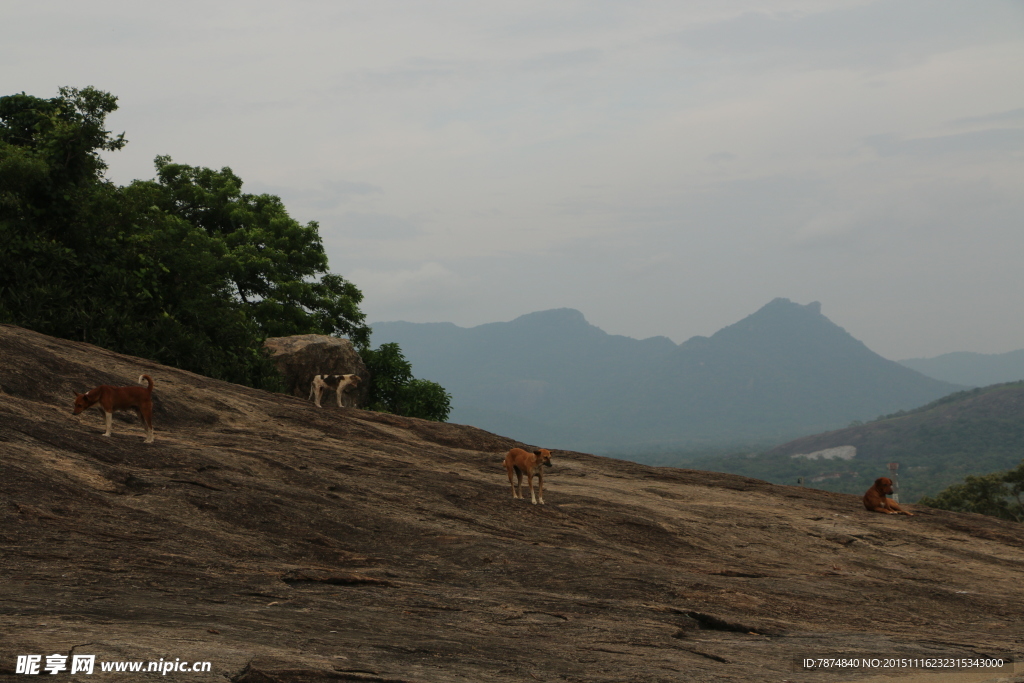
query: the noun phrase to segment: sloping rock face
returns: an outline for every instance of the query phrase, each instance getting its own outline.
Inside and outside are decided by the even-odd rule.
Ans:
[[[17,655],[95,655],[95,675],[55,675],[52,680],[156,680],[155,674],[100,673],[101,662],[210,662],[210,672],[169,672],[160,680],[245,683],[346,681],[473,682],[847,681],[876,679],[881,667],[803,672],[797,662],[805,657],[949,658],[1024,654],[1020,607],[1024,599],[1024,526],[978,516],[918,508],[915,518],[867,513],[855,496],[777,485],[730,475],[652,467],[558,450],[546,475],[545,507],[512,499],[501,463],[505,450],[520,443],[473,428],[358,411],[320,411],[304,400],[228,384],[89,346],[0,325],[0,680],[36,680],[16,673]],[[143,372],[154,377],[156,443],[149,445],[134,414],[116,419],[112,437],[105,439],[99,410],[71,416],[71,391],[102,383],[130,384]],[[974,672],[962,681],[1023,680],[1009,673]],[[923,675],[921,668],[897,668],[887,673]]]
[[[360,387],[348,393],[354,398],[356,406],[365,405],[369,390],[370,374],[352,343],[348,339],[311,334],[266,339],[264,346],[270,353],[285,381],[285,391],[294,396],[309,399],[312,376],[319,374],[358,374],[362,381]],[[331,404],[335,404],[333,393],[327,398]]]

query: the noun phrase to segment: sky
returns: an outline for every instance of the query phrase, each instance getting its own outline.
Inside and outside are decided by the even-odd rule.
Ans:
[[[885,357],[896,360],[959,351],[999,353],[1024,347],[1024,0],[695,0],[479,1],[216,0],[143,3],[132,1],[5,0],[0,31],[0,93],[56,97],[59,86],[95,86],[120,98],[108,128],[127,134],[128,146],[108,156],[108,178],[120,184],[153,177],[157,154],[191,165],[234,169],[249,192],[277,194],[300,222],[318,221],[332,270],[359,286],[368,321],[452,322],[466,328],[551,308],[574,307],[605,332],[639,338],[664,335],[678,342],[731,325],[777,297],[822,304],[822,313]]]

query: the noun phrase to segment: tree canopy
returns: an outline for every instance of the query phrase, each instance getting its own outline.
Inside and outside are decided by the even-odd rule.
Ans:
[[[451,397],[445,389],[432,381],[413,378],[411,366],[396,343],[385,343],[376,350],[365,350],[362,354],[363,360],[374,378],[369,397],[369,409],[437,421],[446,421],[451,409]]]
[[[243,193],[243,180],[227,167],[218,170],[175,163],[168,155],[155,158],[156,178],[118,187],[104,177],[107,166],[101,154],[122,149],[127,139],[106,129],[106,116],[117,109],[117,97],[93,88],[61,88],[57,97],[45,99],[21,93],[0,98],[0,320],[60,337],[79,340],[230,381],[275,389],[280,379],[261,347],[265,337],[301,334],[345,335],[360,349],[367,351],[371,332],[359,307],[363,293],[340,275],[330,272],[316,221],[303,225],[291,217],[277,195]]]
[[[977,476],[970,475],[965,477],[964,482],[950,486],[933,497],[923,497],[918,502],[924,505],[952,511],[979,513],[1017,522],[1024,522],[1024,461],[1017,467],[1006,471]]]
[[[360,348],[369,343],[370,330],[363,324],[364,316],[358,307],[363,295],[356,287],[338,275],[330,273],[316,221],[303,225],[290,217],[279,197],[267,194],[254,195],[241,192],[242,180],[227,167],[219,171],[173,163],[169,156],[156,158],[157,187],[161,194],[160,209],[203,229],[209,237],[222,245],[226,281],[245,313],[268,337],[292,334],[339,334],[347,336]]]

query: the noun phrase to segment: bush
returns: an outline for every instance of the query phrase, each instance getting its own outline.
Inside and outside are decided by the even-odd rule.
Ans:
[[[385,343],[375,350],[365,349],[359,352],[372,377],[367,407],[372,410],[443,422],[448,419],[451,397],[445,389],[438,384],[428,380],[416,379],[412,376],[411,366],[396,343]]]
[[[1019,466],[1011,470],[979,476],[966,476],[963,483],[950,486],[933,497],[921,497],[919,504],[946,510],[962,512],[974,512],[1012,521],[1024,522],[1024,502],[1021,497],[1024,492],[1024,460]]]

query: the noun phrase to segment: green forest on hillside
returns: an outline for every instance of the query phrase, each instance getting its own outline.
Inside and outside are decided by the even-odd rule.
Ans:
[[[244,193],[242,180],[227,167],[217,170],[175,163],[169,156],[156,157],[156,178],[118,186],[106,179],[103,154],[124,148],[126,139],[105,129],[106,116],[117,109],[117,97],[93,88],[61,88],[58,97],[44,99],[21,93],[0,98],[0,309],[0,320],[58,337],[82,341],[228,381],[277,390],[281,381],[261,345],[266,337],[302,334],[343,335],[351,339],[380,379],[390,380],[387,391],[374,389],[373,405],[379,409],[413,410],[417,416],[445,420],[450,397],[439,385],[413,380],[400,349],[369,350],[370,330],[360,309],[361,291],[341,276],[330,272],[316,221],[303,225],[291,217],[277,195]]]
[[[948,487],[961,482],[969,475],[983,475],[1016,467],[1024,456],[1024,381],[953,393],[917,409],[880,417],[876,420],[820,436],[817,445],[797,447],[804,439],[768,451],[723,453],[693,452],[660,455],[657,464],[734,473],[782,484],[796,485],[801,477],[805,486],[844,493],[861,494],[880,476],[889,476],[888,462],[899,462],[898,476],[901,502],[914,502],[924,496],[934,496]],[[853,460],[793,458],[794,453],[808,453],[845,444],[856,445],[858,454]]]

